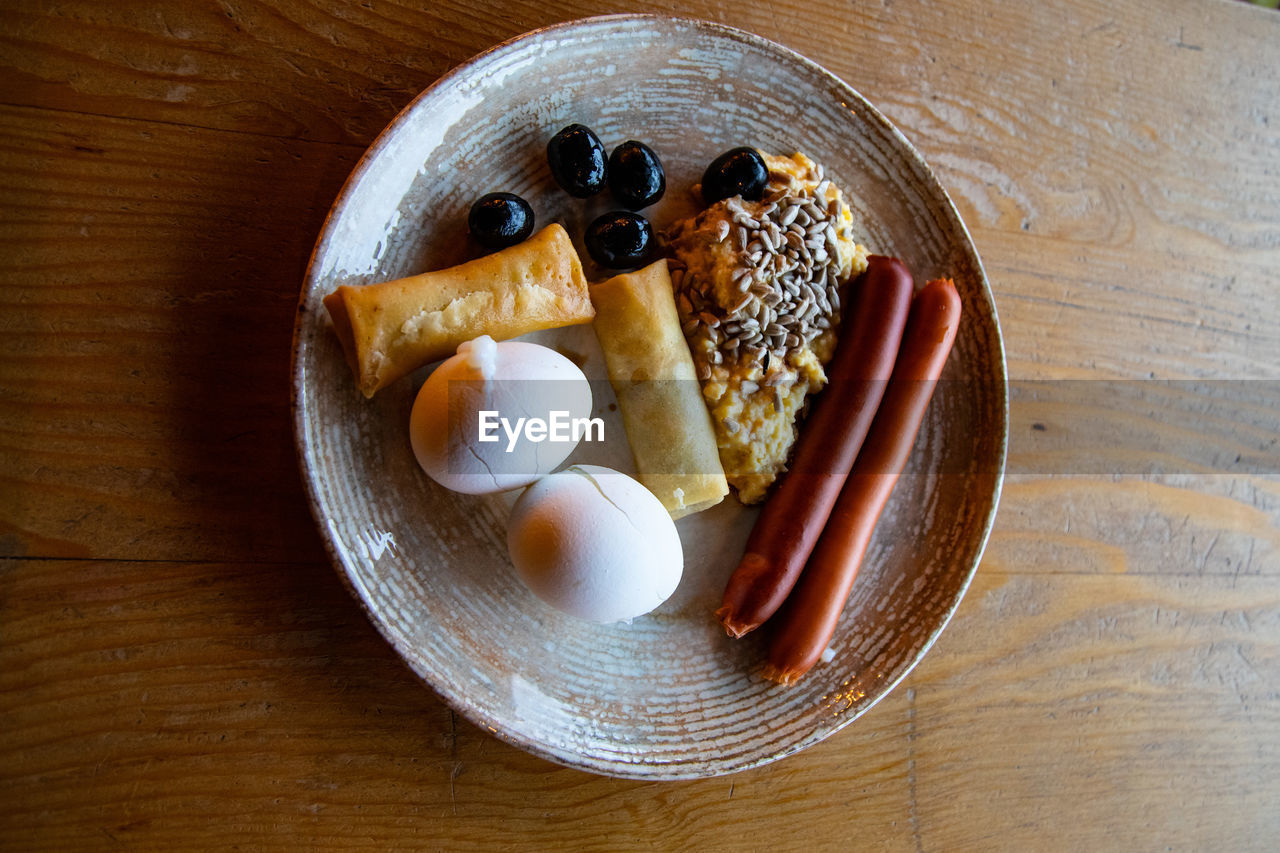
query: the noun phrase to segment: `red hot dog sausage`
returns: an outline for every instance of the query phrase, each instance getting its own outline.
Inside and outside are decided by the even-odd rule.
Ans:
[[[913,301],[893,375],[864,444],[800,580],[775,621],[777,626],[769,641],[765,677],[786,684],[794,683],[818,661],[831,639],[879,517],[905,465],[958,328],[962,305],[951,280],[929,281]]]
[[[913,286],[911,274],[900,260],[883,256],[869,256],[867,268],[855,283],[857,290],[845,320],[845,326],[830,366],[828,387],[818,396],[798,439],[789,472],[767,501],[749,536],[744,556],[729,580],[717,616],[728,633],[737,638],[759,626],[777,610],[794,585],[815,544],[869,428],[892,371],[909,308]]]

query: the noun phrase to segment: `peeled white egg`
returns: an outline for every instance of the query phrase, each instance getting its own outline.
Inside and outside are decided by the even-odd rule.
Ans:
[[[674,522],[657,497],[636,480],[615,470],[593,465],[577,465],[543,478],[528,488],[515,503],[508,526],[508,546],[513,565],[530,590],[549,605],[581,619],[601,623],[629,620],[654,610],[676,590],[683,572],[683,550]]]
[[[457,354],[440,364],[426,380],[415,399],[410,418],[410,441],[418,463],[433,480],[451,490],[469,494],[488,494],[523,487],[551,471],[564,461],[583,437],[603,440],[603,424],[591,424],[592,395],[590,385],[581,370],[568,358],[545,346],[519,341],[496,342],[486,335],[460,345]]]

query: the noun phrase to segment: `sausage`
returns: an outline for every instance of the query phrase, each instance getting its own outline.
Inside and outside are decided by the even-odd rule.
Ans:
[[[790,470],[767,501],[750,534],[743,557],[728,581],[717,617],[730,635],[737,638],[759,626],[778,609],[801,573],[867,433],[890,376],[911,301],[913,282],[909,271],[900,260],[883,256],[870,256],[867,268],[855,283],[857,290],[831,363],[827,388],[817,397],[795,447]]]
[[[950,280],[933,280],[914,298],[891,380],[865,442],[801,578],[776,619],[776,628],[769,639],[765,677],[784,684],[794,683],[817,662],[831,640],[878,519],[906,463],[943,366],[954,341],[962,310],[955,286]]]

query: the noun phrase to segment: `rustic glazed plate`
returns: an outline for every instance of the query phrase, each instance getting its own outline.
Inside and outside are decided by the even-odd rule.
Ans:
[[[995,306],[978,257],[953,204],[917,152],[862,96],[811,61],[758,37],[711,23],[647,16],[609,16],[549,27],[502,44],[449,73],[412,103],[375,142],[348,180],[318,240],[299,303],[293,371],[296,441],[315,517],[337,568],[378,629],[419,676],[469,720],[511,743],[564,765],[621,777],[672,779],[716,775],[763,764],[810,746],[853,721],[889,692],[915,665],[948,621],[976,570],[997,507],[1006,443],[1006,374]],[[428,480],[416,467],[407,436],[408,412],[426,369],[366,400],[358,393],[320,300],[339,285],[378,282],[460,262],[475,253],[466,236],[465,215],[473,199],[493,189],[517,192],[530,201],[541,224],[559,220],[577,240],[608,198],[583,203],[557,190],[546,167],[545,144],[554,131],[576,121],[592,126],[608,147],[636,137],[653,147],[667,164],[668,197],[646,212],[659,227],[692,210],[688,190],[714,155],[744,143],[781,154],[804,150],[844,188],[860,225],[859,239],[874,251],[902,257],[919,278],[954,277],[966,311],[957,342],[910,461],[880,524],[826,661],[795,686],[782,688],[760,678],[761,638],[727,639],[711,617],[755,515],[733,501],[678,523],[686,549],[685,577],[673,598],[649,616],[611,627],[581,623],[549,609],[525,591],[506,557],[505,524],[512,496],[481,498],[451,494]],[[601,358],[589,326],[541,335],[541,339],[579,358],[589,376],[603,376]],[[606,445],[581,446],[571,459],[631,468],[620,423],[606,420]],[[613,419],[606,384],[596,400],[596,413]]]

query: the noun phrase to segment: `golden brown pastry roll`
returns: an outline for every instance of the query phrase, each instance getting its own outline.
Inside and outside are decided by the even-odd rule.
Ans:
[[[709,414],[702,397],[689,349],[681,330],[666,261],[662,259],[636,272],[623,274],[589,286],[596,313],[594,328],[603,350],[610,381],[617,397],[640,481],[660,499],[674,519],[718,504],[729,491]]]
[[[456,266],[383,283],[361,286],[344,285],[323,299],[360,389],[368,398],[388,384],[422,366],[452,355],[460,344],[486,333],[498,341],[533,331],[589,322],[594,315],[580,259],[563,227],[552,223],[522,243]]]

